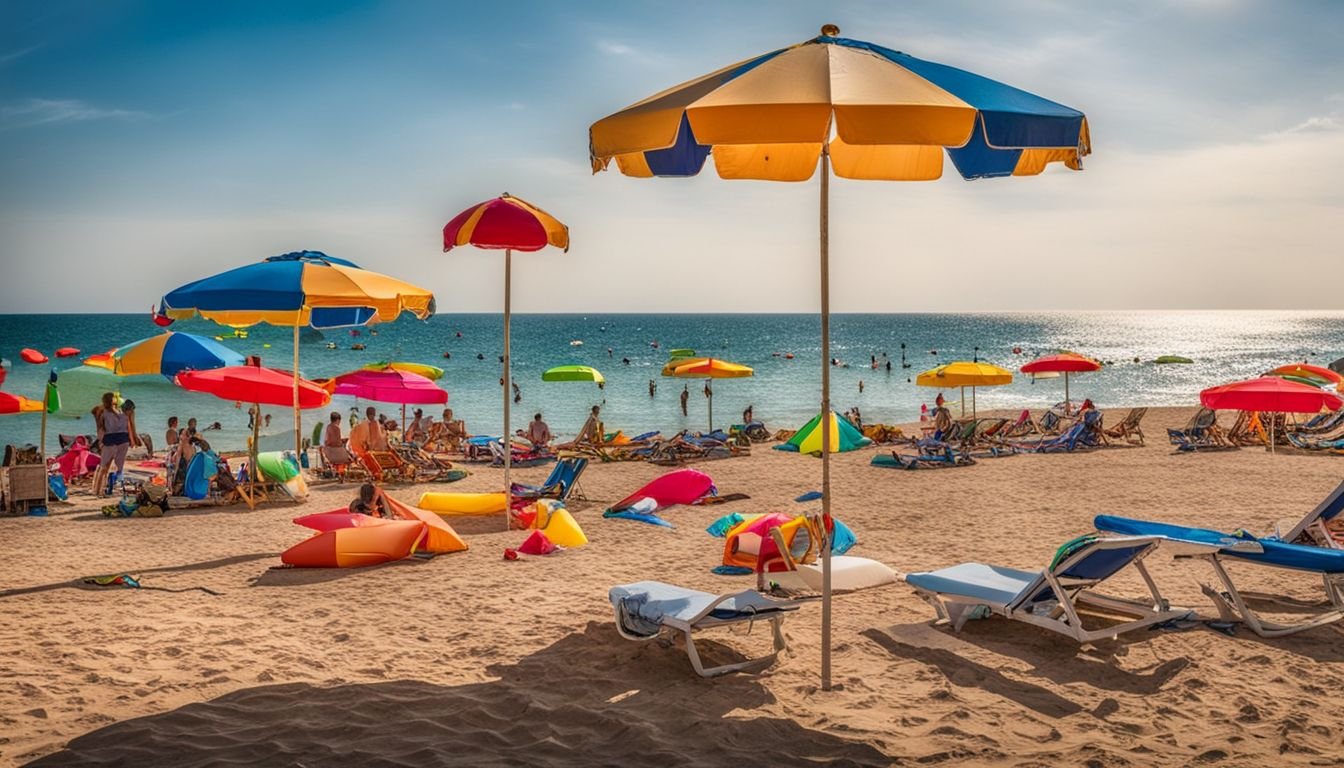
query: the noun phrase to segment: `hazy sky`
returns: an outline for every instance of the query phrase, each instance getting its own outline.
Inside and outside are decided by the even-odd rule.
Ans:
[[[1082,174],[1056,169],[1038,177],[963,182],[950,167],[938,183],[836,182],[832,184],[833,307],[837,311],[920,311],[1100,308],[1337,308],[1344,220],[1344,2],[1174,2],[630,2],[140,2],[44,0],[0,3],[0,312],[145,310],[162,294],[187,280],[297,248],[322,250],[433,288],[442,312],[499,310],[502,275],[500,254],[463,249],[441,253],[442,224],[467,205],[508,190],[547,209],[571,226],[573,248],[516,257],[515,311],[814,311],[817,306],[817,181],[793,184],[720,180],[710,169],[695,179],[634,179],[588,172],[587,128],[593,121],[664,88],[740,59],[812,37],[828,21],[845,34],[993,77],[1085,111],[1095,147]]]

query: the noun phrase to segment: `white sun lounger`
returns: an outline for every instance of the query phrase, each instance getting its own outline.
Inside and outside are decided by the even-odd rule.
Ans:
[[[1141,562],[1164,540],[1158,536],[1128,536],[1084,541],[1051,567],[1034,572],[970,562],[930,572],[907,574],[902,578],[936,609],[939,621],[950,621],[956,632],[984,606],[994,614],[1063,634],[1083,643],[1112,638],[1122,633],[1187,616],[1191,611],[1170,608]],[[1151,601],[1136,601],[1097,594],[1092,589],[1128,565],[1134,565],[1151,592]],[[1092,630],[1084,629],[1078,610],[1080,605],[1089,605],[1107,613],[1137,617],[1130,621]]]
[[[787,645],[781,626],[786,614],[799,608],[802,601],[773,598],[752,590],[729,594],[715,595],[655,581],[645,581],[610,588],[609,594],[619,634],[629,640],[647,641],[678,633],[683,634],[688,657],[695,671],[704,678],[740,671],[760,671],[772,665]],[[698,630],[747,623],[769,621],[773,637],[774,651],[767,656],[709,668],[704,667],[694,643],[693,633]]]

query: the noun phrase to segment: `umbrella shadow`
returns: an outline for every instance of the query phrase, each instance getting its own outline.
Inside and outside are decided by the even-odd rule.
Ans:
[[[72,739],[63,751],[36,760],[31,766],[170,763],[189,765],[248,760],[311,766],[438,764],[472,765],[623,766],[794,764],[825,761],[828,765],[890,765],[893,759],[873,747],[781,717],[750,717],[750,711],[775,701],[757,677],[738,675],[707,681],[693,676],[683,655],[620,639],[609,625],[592,623],[516,663],[491,665],[486,671],[494,680],[450,686],[407,680],[325,687],[291,684],[253,687],[163,713],[114,724]]]

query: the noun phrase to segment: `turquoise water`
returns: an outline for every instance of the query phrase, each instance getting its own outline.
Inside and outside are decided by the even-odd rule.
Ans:
[[[1013,369],[1036,355],[1069,348],[1113,363],[1100,372],[1071,378],[1073,398],[1091,397],[1101,407],[1196,404],[1200,388],[1255,375],[1276,364],[1305,360],[1323,365],[1344,355],[1344,313],[1258,312],[1055,312],[1050,313],[839,315],[832,320],[832,353],[850,366],[833,369],[832,398],[838,410],[858,406],[867,421],[903,422],[917,419],[921,403],[931,403],[937,391],[913,386],[906,378],[939,363],[974,357]],[[682,417],[677,399],[686,382],[658,377],[670,348],[683,347],[755,367],[755,378],[714,381],[715,425],[735,424],[748,403],[770,427],[797,426],[817,412],[819,400],[819,323],[816,315],[523,315],[513,318],[514,378],[523,393],[512,418],[517,429],[539,410],[559,435],[576,432],[591,405],[604,402],[604,422],[628,432],[706,428],[707,408],[700,380],[690,381],[689,417]],[[342,330],[300,343],[300,369],[306,377],[330,376],[373,361],[393,359],[430,363],[447,369],[441,383],[450,393],[449,404],[474,433],[500,432],[502,327],[500,315],[441,315],[423,323],[410,318],[362,332],[358,340]],[[169,414],[225,426],[210,439],[220,449],[242,448],[247,428],[246,413],[210,396],[179,390],[160,376],[119,380],[54,357],[66,409],[50,419],[49,434],[93,431],[87,412],[102,391],[114,386],[137,403],[140,430],[161,437]],[[49,367],[19,362],[18,350],[30,346],[50,355],[59,346],[76,346],[88,355],[159,332],[145,314],[129,315],[0,315],[0,356],[12,363],[4,390],[37,398]],[[1020,378],[1010,386],[978,390],[979,407],[1044,407],[1063,399],[1063,381]],[[259,326],[245,339],[226,339],[224,343],[278,368],[291,366],[292,329]],[[605,391],[586,383],[542,383],[541,371],[558,364],[591,364],[608,377]],[[39,415],[0,416],[0,442],[37,442]],[[214,336],[222,329],[202,320],[174,324],[173,329]],[[293,417],[277,407],[269,431],[277,442]],[[1192,357],[1194,365],[1155,365],[1148,361],[1166,353]],[[893,371],[870,369],[870,356],[887,353]],[[331,410],[304,412],[304,433]],[[354,400],[336,397],[332,408],[347,413]],[[905,343],[909,369],[902,369],[900,344]],[[363,352],[348,349],[356,340],[368,346]],[[657,393],[649,397],[649,379],[656,379]],[[381,408],[390,415],[400,410],[389,404]]]

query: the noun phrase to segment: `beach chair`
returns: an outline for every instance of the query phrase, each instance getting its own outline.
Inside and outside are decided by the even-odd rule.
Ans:
[[[1169,442],[1182,452],[1206,450],[1223,450],[1238,447],[1227,439],[1226,435],[1217,424],[1216,412],[1208,408],[1201,408],[1181,430],[1167,429]]]
[[[974,465],[977,461],[969,454],[944,443],[940,450],[913,454],[901,454],[893,451],[889,454],[876,454],[870,462],[871,466],[906,469],[908,470],[950,468]]]
[[[1001,441],[1005,439],[1024,437],[1029,435],[1038,433],[1040,430],[1032,418],[1029,410],[1023,409],[1018,418],[1011,424],[1007,426],[998,433],[996,438]]]
[[[1088,426],[1084,421],[1079,421],[1062,433],[1053,436],[1047,435],[1035,440],[1016,440],[1006,443],[1014,449],[1030,453],[1047,453],[1072,452],[1081,448],[1087,448],[1086,437]]]
[[[1129,412],[1116,426],[1104,429],[1104,434],[1107,438],[1122,439],[1127,443],[1132,444],[1143,445],[1145,437],[1140,426],[1148,408],[1131,408]]]
[[[587,458],[574,456],[559,459],[547,479],[539,487],[520,483],[512,483],[511,490],[513,497],[529,499],[551,498],[564,501],[570,498],[585,499],[577,483],[590,462]]]
[[[1319,435],[1332,432],[1344,426],[1344,409],[1319,414],[1301,425],[1291,427],[1289,431],[1294,433]]]
[[[384,451],[369,450],[358,457],[374,480],[382,481],[390,479],[414,479],[414,469],[408,470],[406,464],[397,454],[390,450]]]
[[[702,677],[712,677],[739,671],[761,671],[772,665],[788,645],[781,628],[788,613],[798,609],[804,601],[773,598],[752,590],[716,595],[655,581],[645,581],[613,587],[609,592],[618,634],[627,639],[644,642],[682,634],[692,668]],[[703,664],[694,641],[694,632],[702,630],[768,620],[773,636],[773,651],[769,655],[707,668]]]
[[[343,446],[319,446],[319,456],[325,469],[332,475],[342,482],[352,478],[359,479],[369,476],[367,472],[359,461]]]
[[[1344,531],[1336,530],[1337,522],[1344,523],[1344,517],[1340,516],[1344,509],[1344,481],[1319,504],[1302,518],[1286,528],[1282,520],[1275,528],[1275,537],[1284,542],[1313,545],[1334,549],[1344,550]]]
[[[995,614],[1069,636],[1080,643],[1092,642],[1190,615],[1188,610],[1170,608],[1141,561],[1164,541],[1161,536],[1130,536],[1107,538],[1089,535],[1068,542],[1059,549],[1048,568],[1030,571],[970,562],[930,572],[906,574],[902,579],[936,609],[938,622],[949,622],[959,632],[967,620],[981,615]],[[1128,565],[1133,565],[1146,583],[1152,599],[1140,601],[1103,595],[1093,590],[1103,582]],[[1085,629],[1080,611],[1083,606],[1108,616],[1117,614],[1134,618],[1095,629]]]
[[[1222,593],[1205,584],[1201,584],[1202,592],[1212,600],[1224,621],[1241,621],[1259,636],[1272,637],[1287,635],[1336,622],[1344,617],[1344,551],[1290,543],[1271,538],[1258,538],[1243,530],[1232,533],[1104,515],[1094,519],[1096,529],[1129,535],[1155,536],[1177,542],[1208,546],[1206,550],[1180,556],[1201,558],[1208,561],[1224,587]],[[1280,623],[1262,618],[1247,605],[1246,597],[1264,597],[1239,591],[1223,563],[1225,557],[1266,567],[1315,573],[1321,577],[1330,608],[1296,623]]]

